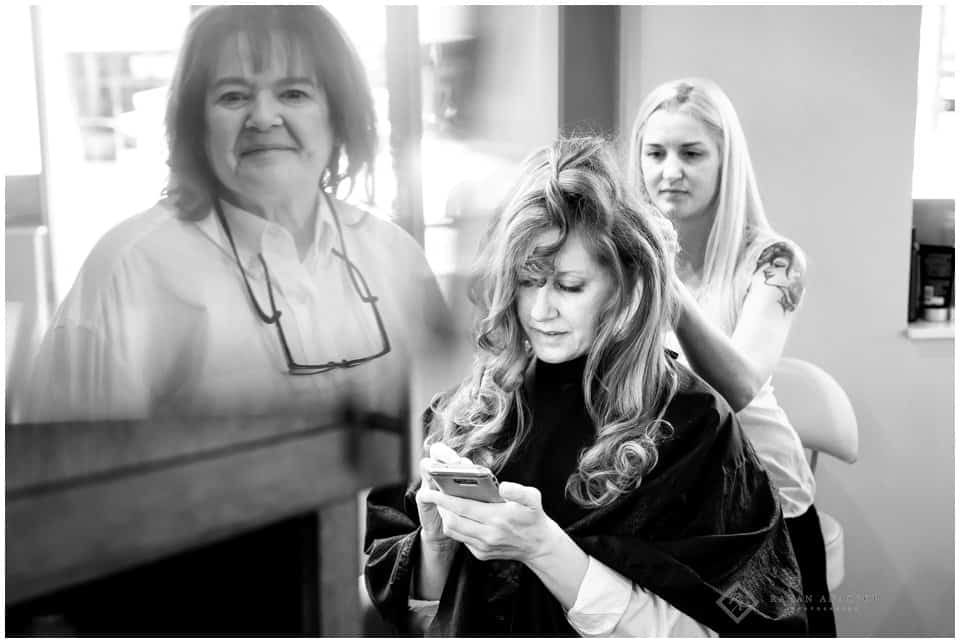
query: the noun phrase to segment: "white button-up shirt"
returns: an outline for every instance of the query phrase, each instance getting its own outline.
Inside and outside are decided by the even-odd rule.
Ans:
[[[347,204],[336,203],[349,258],[359,269],[376,301],[391,345],[391,353],[356,367],[305,376],[290,375],[274,325],[263,323],[256,314],[222,226],[213,213],[199,221],[181,220],[168,202],[164,202],[116,226],[98,242],[54,318],[37,355],[25,406],[26,421],[44,421],[301,412],[324,407],[349,391],[372,410],[392,413],[400,408],[414,361],[431,349],[431,330],[444,322],[446,308],[420,246],[396,225]],[[332,251],[340,249],[340,239],[321,198],[314,240],[301,260],[286,228],[228,204],[222,204],[244,269],[260,307],[271,315],[265,275],[256,254],[261,252],[268,266],[275,300],[293,360],[306,365],[366,357],[380,351],[383,345],[371,304],[363,302],[348,274],[346,263]]]
[[[567,621],[576,632],[585,637],[701,638],[718,636],[715,632],[673,606],[652,592],[646,591],[593,557],[588,555],[588,567],[580,586],[573,606],[566,613]],[[438,611],[439,600],[422,600],[410,598],[408,604],[412,626],[418,630],[426,631]]]

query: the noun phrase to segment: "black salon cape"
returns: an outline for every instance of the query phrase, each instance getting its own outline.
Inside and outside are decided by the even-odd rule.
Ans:
[[[680,387],[664,415],[674,428],[673,435],[659,445],[659,462],[636,490],[599,509],[590,511],[566,528],[567,534],[587,553],[721,635],[798,635],[806,632],[801,581],[776,493],[730,408],[714,390],[679,363]],[[479,561],[462,545],[456,553],[429,635],[576,635],[565,619],[563,608],[528,568],[515,561]],[[368,557],[364,572],[368,593],[384,619],[403,632],[407,620],[411,573],[419,563],[419,526],[415,498],[416,486],[380,488],[369,494],[365,546]]]

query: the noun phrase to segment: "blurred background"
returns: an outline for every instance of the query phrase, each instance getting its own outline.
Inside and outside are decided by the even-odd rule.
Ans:
[[[956,77],[957,7],[942,5],[906,6],[396,6],[328,3],[359,49],[374,87],[381,139],[374,210],[398,222],[420,242],[466,337],[470,313],[462,285],[479,236],[519,160],[561,132],[627,133],[642,97],[660,82],[684,76],[707,76],[730,95],[743,123],[772,225],[806,250],[810,266],[807,299],[784,354],[810,360],[833,374],[851,398],[860,424],[861,460],[853,467],[827,459],[818,467],[818,506],[843,519],[847,542],[846,579],[834,601],[839,632],[848,635],[954,635],[954,571],[954,324],[951,311],[942,323],[917,319],[911,285],[911,244],[954,247],[954,208],[960,173]],[[95,10],[85,3],[6,7],[2,19],[8,72],[4,102],[8,125],[4,150],[7,422],[16,421],[16,394],[51,315],[68,291],[91,247],[110,227],[157,202],[167,174],[162,112],[181,37],[196,4],[109,4]],[[460,358],[466,374],[467,341]]]

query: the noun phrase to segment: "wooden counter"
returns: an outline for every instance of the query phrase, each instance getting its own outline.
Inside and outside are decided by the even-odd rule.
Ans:
[[[359,634],[359,608],[355,589],[358,570],[358,527],[356,494],[364,488],[400,482],[407,478],[407,443],[401,423],[376,417],[353,422],[332,414],[326,417],[301,417],[15,425],[6,426],[6,598],[7,606],[182,552],[297,515],[319,511],[317,554],[317,612],[314,618],[321,634]]]

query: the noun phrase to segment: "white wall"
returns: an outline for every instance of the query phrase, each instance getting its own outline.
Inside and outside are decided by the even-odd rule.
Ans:
[[[658,83],[688,74],[711,77],[727,90],[743,121],[768,213],[774,226],[804,247],[810,263],[807,297],[786,352],[818,364],[834,375],[851,397],[860,423],[860,461],[851,467],[824,456],[818,468],[817,506],[839,518],[846,532],[846,579],[834,596],[839,632],[848,635],[952,635],[954,631],[954,352],[953,341],[915,342],[904,337],[911,214],[911,183],[920,7],[869,6],[761,7],[632,7],[621,9],[621,129],[627,132],[642,97]]]
[[[482,104],[478,110],[478,135],[494,145],[499,153],[522,159],[537,147],[550,143],[556,135],[559,111],[559,14],[557,6],[488,6],[474,14],[479,18],[479,35],[482,40],[477,95]]]

